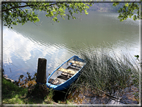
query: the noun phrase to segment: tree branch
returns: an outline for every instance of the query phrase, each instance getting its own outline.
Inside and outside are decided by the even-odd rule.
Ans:
[[[8,11],[12,9],[18,8],[22,8],[27,7],[34,6],[36,5],[26,5],[22,6],[12,7],[11,8],[3,10],[2,8],[2,12],[4,12]]]
[[[2,12],[4,12],[8,11],[12,9],[21,8],[34,6],[37,6],[37,5],[23,5],[25,6],[20,6],[12,7],[8,9],[3,10],[2,8]],[[54,3],[50,4],[51,5],[43,5],[45,6],[51,6],[57,3],[52,4]],[[38,5],[39,6],[38,7],[42,6],[42,5]]]

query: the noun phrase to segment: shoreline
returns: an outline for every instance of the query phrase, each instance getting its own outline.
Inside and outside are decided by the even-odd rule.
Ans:
[[[80,92],[77,97],[75,93],[74,96],[75,97],[77,98],[71,103],[76,104],[111,104],[118,105],[133,104],[140,104],[138,103],[140,102],[136,101],[134,93],[137,93],[139,91],[138,88],[137,88],[133,85],[129,87],[126,87],[124,90],[125,93],[117,100],[115,99],[112,99],[109,97],[105,95],[103,96],[97,97],[95,94],[91,93],[93,92],[85,89],[84,88],[82,92],[80,91],[78,92]],[[6,77],[7,76],[3,76],[6,80],[11,82],[12,83],[17,86],[18,85],[14,84],[15,81],[11,79]],[[81,102],[77,102],[79,101],[76,99],[80,99]],[[55,104],[59,104],[61,103],[57,103]],[[19,85],[18,87],[20,88]],[[23,86],[22,88],[24,88]],[[85,94],[82,94],[83,93]]]

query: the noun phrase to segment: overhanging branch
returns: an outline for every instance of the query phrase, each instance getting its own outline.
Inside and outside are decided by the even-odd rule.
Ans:
[[[4,9],[4,11],[2,8],[2,12],[4,12],[8,11],[12,9],[21,8],[33,6],[36,6],[34,5],[23,5],[25,6],[20,6],[12,7],[8,9]]]
[[[28,7],[37,6],[38,7],[43,6],[41,5],[23,5],[25,6],[20,6],[12,7],[8,9],[4,9],[4,11],[2,8],[2,12],[4,12],[8,11],[12,9],[21,8]],[[44,6],[51,6],[56,4],[57,3],[52,4],[54,3],[48,5],[42,5]]]

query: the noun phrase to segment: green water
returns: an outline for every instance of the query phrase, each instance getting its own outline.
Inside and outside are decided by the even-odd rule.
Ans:
[[[3,27],[3,62],[6,75],[10,78],[17,80],[20,75],[26,75],[26,72],[29,72],[32,76],[37,70],[37,62],[39,57],[47,58],[47,75],[57,68],[61,64],[73,55],[76,54],[76,50],[81,49],[85,50],[89,47],[97,47],[102,45],[104,49],[108,47],[110,43],[112,47],[114,47],[115,51],[119,53],[122,49],[125,53],[129,53],[133,56],[139,53],[139,21],[133,21],[132,19],[128,19],[121,23],[117,17],[119,13],[101,13],[90,11],[88,15],[76,15],[77,19],[75,20],[72,19],[70,20],[65,19],[65,20],[59,18],[60,23],[53,22],[51,18],[47,18],[44,16],[44,12],[39,13],[40,21],[36,24],[29,22],[24,25],[13,26],[13,30],[6,28],[8,27]]]

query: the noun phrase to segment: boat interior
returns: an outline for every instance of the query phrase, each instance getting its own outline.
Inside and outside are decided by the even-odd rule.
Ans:
[[[80,61],[75,61],[72,59],[69,60],[69,61],[64,64],[54,72],[54,73],[50,78],[48,82],[49,83],[56,85],[62,84],[63,83],[73,76],[74,75],[83,67],[85,63]]]

